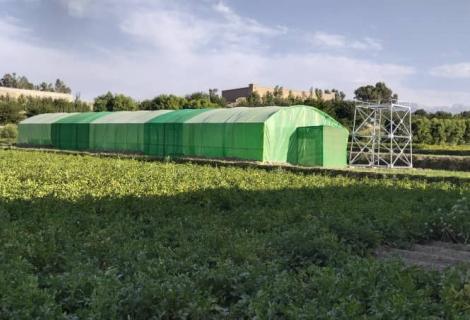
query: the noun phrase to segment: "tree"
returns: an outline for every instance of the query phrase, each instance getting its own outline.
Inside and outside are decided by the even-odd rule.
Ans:
[[[416,110],[413,114],[414,116],[423,117],[427,117],[429,115],[428,112],[423,109],[420,109]]]
[[[108,110],[108,104],[111,108],[112,103],[112,99],[114,98],[113,94],[111,92],[107,92],[106,94],[99,96],[94,99],[93,108],[93,110],[97,112],[106,111]]]
[[[414,117],[412,123],[413,141],[417,143],[422,143],[429,144],[433,142],[433,138],[431,134],[431,122],[428,118],[424,117],[415,118]]]
[[[363,86],[356,89],[354,93],[357,100],[366,101],[371,101],[381,103],[391,102],[393,100],[398,100],[398,95],[393,93],[393,91],[389,88],[388,88],[384,82],[377,82],[375,86],[369,85]]]
[[[433,144],[444,144],[446,141],[447,136],[446,135],[446,130],[445,125],[442,120],[443,119],[434,118],[432,120],[431,118],[430,130],[433,140]]]
[[[114,97],[112,110],[108,110],[111,111],[133,111],[137,110],[137,104],[131,97],[123,95],[124,94],[116,94]]]
[[[68,87],[66,85],[62,80],[58,79],[56,79],[54,87],[54,91],[60,93],[65,93],[69,94],[71,93],[71,89]]]
[[[323,100],[323,91],[321,89],[315,88],[314,92],[315,94],[315,98],[320,101]]]
[[[272,92],[270,91],[267,91],[263,97],[263,105],[267,106],[274,105],[274,96]]]
[[[137,103],[130,97],[120,94],[113,95],[111,92],[107,92],[106,94],[96,97],[94,101],[93,108],[95,112],[104,111],[128,111],[137,110]]]
[[[17,86],[16,74],[15,73],[11,74],[7,73],[0,80],[0,86],[14,88],[18,87]]]
[[[334,100],[338,101],[342,101],[344,100],[346,96],[344,92],[342,91],[340,91],[336,89],[332,89],[331,92],[335,94]]]
[[[28,80],[25,76],[19,76],[15,73],[10,74],[6,73],[0,80],[0,86],[21,89],[37,90],[44,91],[64,93],[71,93],[71,89],[65,85],[64,81],[57,79],[54,86],[50,83],[45,82],[41,82],[39,85],[35,85]]]
[[[273,94],[274,98],[282,98],[283,92],[283,88],[281,86],[277,85],[276,85],[273,90]]]
[[[19,122],[23,117],[21,113],[22,108],[21,107],[21,106],[17,101],[4,99],[5,100],[0,100],[0,124],[15,123]]]
[[[36,86],[36,89],[41,91],[54,92],[54,91],[53,87],[51,83],[42,82],[38,85],[40,86]]]
[[[470,111],[464,111],[460,113],[459,116],[459,117],[466,118],[470,118]]]
[[[246,101],[246,105],[252,107],[256,107],[264,105],[261,97],[258,92],[253,92],[247,97]]]
[[[444,119],[448,119],[453,117],[452,113],[444,111],[438,111],[433,114],[430,116],[437,118]]]
[[[22,76],[17,78],[17,88],[23,89],[27,89],[29,90],[34,89],[34,85],[30,82],[28,80],[25,76]]]
[[[465,132],[463,138],[465,143],[469,144],[470,142],[470,119],[465,119],[465,125],[466,127]]]

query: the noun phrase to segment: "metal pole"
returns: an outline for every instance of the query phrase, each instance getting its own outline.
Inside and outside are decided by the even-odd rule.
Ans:
[[[389,134],[390,138],[390,154],[389,167],[393,168],[393,142],[394,138],[393,133],[393,105],[394,104],[390,103],[390,130]]]
[[[409,124],[409,132],[410,136],[409,136],[410,154],[410,162],[409,167],[412,168],[413,166],[413,151],[412,142],[413,144],[412,137],[412,125],[411,112],[411,108],[410,106],[408,114]]]

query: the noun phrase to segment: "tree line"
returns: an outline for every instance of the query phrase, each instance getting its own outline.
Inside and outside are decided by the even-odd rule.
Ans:
[[[95,98],[93,104],[93,111],[104,111],[147,110],[161,110],[165,109],[169,110],[186,109],[217,108],[222,108],[227,107],[225,100],[219,95],[217,89],[209,89],[208,93],[202,92],[196,92],[183,97],[170,94],[163,94],[151,99],[144,100],[139,102],[128,96],[121,94],[115,94],[108,92]]]
[[[413,140],[417,143],[428,144],[449,144],[453,145],[460,144],[470,144],[470,116],[461,115],[449,117],[428,117],[415,114],[412,121]]]
[[[170,94],[163,94],[151,99],[139,101],[125,95],[108,92],[95,98],[92,104],[82,102],[78,98],[72,102],[47,98],[20,97],[19,99],[11,99],[7,97],[0,97],[0,125],[11,123],[17,123],[25,118],[42,113],[60,112],[109,111],[161,110],[166,109],[172,110],[183,109],[216,108],[223,108],[228,107],[227,102],[221,97],[216,89],[209,89],[208,92],[198,92],[183,96],[178,96]],[[332,116],[346,127],[351,129],[353,125],[355,102],[351,100],[346,100],[343,92],[335,89],[328,90],[310,89],[310,93],[305,97],[294,96],[291,92],[286,98],[282,93],[282,87],[276,86],[273,91],[261,96],[255,92],[245,99],[232,106],[250,106],[254,107],[271,105],[288,106],[301,104],[315,107]],[[420,109],[413,113],[412,127],[415,143],[434,144],[470,144],[470,110],[456,115],[441,111],[433,113]],[[362,86],[355,90],[355,100],[389,102],[398,99],[398,95],[389,88],[382,81],[373,85]],[[323,100],[324,94],[334,93],[334,100]]]
[[[43,91],[70,94],[71,90],[62,80],[56,79],[55,84],[44,82],[38,84],[34,84],[27,79],[27,77],[18,75],[15,73],[6,73],[0,80],[0,87],[6,87],[10,88],[23,89]]]
[[[26,118],[43,113],[66,112],[81,112],[90,111],[90,105],[78,99],[72,102],[61,99],[43,98],[29,97],[21,96],[17,99],[9,98],[11,97],[0,96],[0,125],[9,124],[9,123],[14,124]]]

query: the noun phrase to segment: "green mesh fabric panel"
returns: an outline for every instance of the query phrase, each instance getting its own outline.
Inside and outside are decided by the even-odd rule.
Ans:
[[[215,158],[231,158],[255,160],[263,161],[263,145],[264,123],[269,117],[279,111],[282,107],[268,107],[252,108],[242,107],[237,108],[202,110],[180,110],[168,115],[164,115],[146,124],[146,136],[147,140],[146,153],[161,156],[193,156]]]
[[[183,155],[192,155],[201,157],[216,158],[230,158],[262,161],[263,155],[263,133],[264,123],[236,122],[228,122],[226,123],[185,123],[183,127],[183,135],[184,139],[183,150]]]
[[[296,132],[297,144],[297,160],[295,163],[302,165],[311,166],[323,166],[323,126],[318,126],[316,127],[301,127],[297,128]]]
[[[313,107],[307,106],[293,106],[282,108],[277,112],[268,118],[265,123],[264,138],[264,148],[263,161],[271,162],[292,163],[296,163],[297,157],[296,128],[300,127],[311,126],[319,126],[323,125],[332,127],[343,128],[341,124],[325,113]]]
[[[235,108],[213,109],[206,112],[202,113],[187,120],[186,123],[264,123],[267,119],[278,111],[283,109],[283,107],[273,106],[268,107],[239,107]]]
[[[348,131],[344,128],[325,126],[317,126],[315,127],[300,127],[296,129],[297,145],[297,164],[309,166],[338,167],[344,167],[347,163],[347,153]]]
[[[172,112],[169,110],[159,110],[157,111],[130,111],[114,112],[104,116],[90,123],[90,149],[104,151],[116,151],[138,153],[144,153],[144,127],[145,123],[159,116]]]
[[[17,142],[19,145],[40,146],[52,146],[51,129],[51,124],[59,120],[64,118],[76,114],[74,113],[45,113],[47,114],[42,114],[31,117],[22,121],[18,125],[18,135]]]
[[[90,123],[110,113],[111,112],[85,112],[61,119],[53,123],[51,129],[53,146],[60,149],[73,150],[89,150],[89,133]]]
[[[160,156],[179,156],[184,155],[183,148],[185,142],[183,140],[183,124],[189,119],[197,115],[209,111],[206,109],[187,109],[183,110],[179,110],[168,113],[151,120],[144,124],[144,153],[149,155]]]
[[[347,165],[347,149],[349,134],[348,130],[344,128],[328,127],[324,127],[323,139],[324,147],[323,166],[328,167],[343,167]]]

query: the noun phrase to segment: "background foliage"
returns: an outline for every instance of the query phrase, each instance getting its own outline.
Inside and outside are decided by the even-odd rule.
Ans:
[[[183,97],[170,94],[162,94],[152,99],[137,101],[126,95],[108,92],[95,98],[92,104],[84,103],[77,98],[73,103],[62,100],[43,99],[22,97],[17,101],[4,97],[0,97],[0,125],[11,123],[17,123],[23,119],[37,114],[51,112],[63,112],[106,111],[178,109],[223,108],[228,106],[226,102],[219,94],[217,89],[209,89],[208,93],[198,92],[187,95]],[[354,114],[354,101],[345,100],[345,94],[337,89],[325,90],[311,88],[307,97],[296,97],[291,93],[285,98],[282,94],[283,88],[277,85],[272,91],[261,97],[257,92],[229,106],[249,106],[253,107],[274,105],[287,106],[302,104],[313,106],[331,115],[345,126],[351,130]],[[470,144],[470,110],[456,115],[441,111],[429,113],[422,109],[414,111],[412,129],[415,143],[437,145],[455,145]],[[374,85],[365,85],[355,90],[355,99],[366,101],[378,101],[387,102],[398,99],[398,95],[383,82],[379,82]],[[13,74],[5,74],[0,81],[0,85],[22,88],[38,88],[28,81],[26,77]],[[58,78],[54,90],[59,92],[64,85]],[[334,99],[327,101],[323,99],[325,93],[334,93]]]
[[[71,94],[71,89],[61,80],[57,78],[54,84],[50,83],[42,82],[36,85],[32,83],[24,76],[17,75],[16,73],[6,73],[0,80],[0,86],[5,87],[21,89],[37,90],[41,91],[45,91]]]

